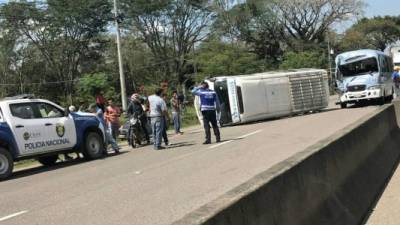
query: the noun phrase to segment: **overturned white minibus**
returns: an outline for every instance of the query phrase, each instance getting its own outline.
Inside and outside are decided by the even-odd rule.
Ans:
[[[297,114],[324,109],[328,106],[329,98],[329,89],[327,73],[325,70],[317,69],[299,69],[297,70],[269,72],[248,75],[215,77],[207,80],[211,89],[215,90],[218,96],[220,103],[219,123],[223,126],[232,125],[237,124]],[[196,97],[195,104],[199,119],[201,120],[201,114],[199,108],[199,101]]]

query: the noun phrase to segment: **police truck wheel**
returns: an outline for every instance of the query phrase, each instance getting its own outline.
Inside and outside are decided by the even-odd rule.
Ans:
[[[58,155],[53,155],[49,156],[39,157],[38,160],[42,165],[47,166],[51,166],[55,165],[55,164],[58,159]]]
[[[103,156],[104,146],[103,140],[101,136],[96,132],[89,132],[86,136],[84,140],[82,153],[83,153],[86,159],[95,159],[99,158]]]
[[[2,148],[0,148],[0,180],[3,180],[7,178],[11,175],[13,168],[14,164],[13,163],[13,159],[11,155],[6,149]]]
[[[340,105],[342,109],[347,108],[347,103],[340,103]]]

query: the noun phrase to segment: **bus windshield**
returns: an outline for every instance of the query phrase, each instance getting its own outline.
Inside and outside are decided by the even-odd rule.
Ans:
[[[345,77],[355,76],[369,74],[367,73],[379,72],[379,69],[377,59],[373,57],[369,58],[367,58],[357,61],[342,65],[339,66],[340,73]]]
[[[230,108],[230,104],[228,90],[227,81],[225,80],[221,80],[223,81],[216,81],[214,84],[214,88],[219,100],[220,104],[220,121],[221,125],[228,124],[232,123],[232,118]]]

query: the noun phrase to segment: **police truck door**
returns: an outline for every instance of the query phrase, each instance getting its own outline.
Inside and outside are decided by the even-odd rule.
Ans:
[[[29,155],[46,151],[46,147],[43,143],[43,139],[47,136],[44,126],[40,126],[40,124],[44,124],[44,120],[40,118],[35,116],[32,103],[28,102],[29,103],[20,103],[10,104],[9,106],[12,118],[9,122],[16,141],[17,143],[19,155]]]
[[[70,116],[65,116],[63,110],[49,103],[41,102],[35,103],[37,109],[42,117],[46,119],[44,125],[47,133],[46,144],[49,150],[60,150],[72,148],[76,143],[76,133],[75,124],[73,120]]]

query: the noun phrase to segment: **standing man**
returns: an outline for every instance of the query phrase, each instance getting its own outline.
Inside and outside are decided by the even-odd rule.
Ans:
[[[150,144],[150,140],[149,133],[147,129],[147,118],[146,113],[143,108],[142,101],[142,100],[139,94],[136,93],[131,96],[131,101],[128,106],[127,113],[129,117],[131,117],[136,113],[138,116],[143,133],[144,133],[147,144]],[[130,137],[131,128],[130,130],[129,128],[128,137]]]
[[[175,134],[182,134],[181,130],[180,132],[181,124],[181,119],[180,112],[181,107],[180,102],[178,98],[178,94],[177,91],[173,91],[172,97],[170,101],[172,114],[173,122],[174,126]]]
[[[157,150],[165,149],[166,148],[161,146],[161,142],[164,123],[164,118],[167,114],[167,109],[165,101],[160,97],[163,91],[160,87],[155,90],[155,94],[148,97],[148,101],[150,106],[150,112],[151,124],[153,133],[154,143],[154,149]]]
[[[110,98],[108,101],[108,106],[106,109],[106,114],[105,114],[107,125],[108,123],[108,127],[110,130],[110,132],[115,140],[117,139],[120,125],[119,118],[121,114],[119,107],[118,107],[113,104],[113,100]]]
[[[192,90],[192,94],[200,97],[200,106],[203,117],[203,120],[206,138],[205,142],[202,144],[211,144],[211,140],[210,123],[211,123],[216,138],[216,142],[220,142],[220,133],[217,122],[216,115],[216,110],[219,110],[219,103],[218,98],[215,91],[209,89],[209,86],[207,82],[203,81],[200,87],[196,87]]]
[[[392,79],[395,86],[395,92],[396,98],[399,97],[400,87],[400,68],[399,66],[395,66],[394,69],[394,73],[392,75]]]
[[[92,114],[93,112],[99,120],[102,125],[103,125],[105,133],[105,141],[106,143],[104,151],[104,155],[107,155],[107,148],[110,143],[113,150],[114,150],[117,155],[120,151],[120,148],[116,141],[112,136],[107,126],[107,123],[105,122],[104,113],[101,108],[101,105],[99,104],[93,104],[89,106],[89,110]]]
[[[168,134],[167,136],[168,125],[170,118],[169,120],[168,110],[168,106],[166,110],[167,112],[163,119],[163,124],[162,139],[164,140],[165,146],[168,146],[169,145]],[[167,96],[164,92],[164,94],[162,94],[162,98],[166,104],[167,100]]]

